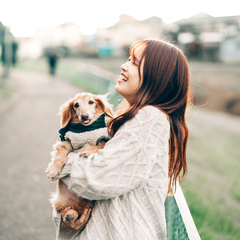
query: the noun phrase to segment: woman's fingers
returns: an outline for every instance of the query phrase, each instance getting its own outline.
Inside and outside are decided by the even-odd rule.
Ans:
[[[85,227],[85,226],[89,219],[91,214],[91,209],[84,209],[84,210],[80,218],[81,219],[78,219],[74,221],[73,218],[69,223],[65,223],[68,225],[72,228],[77,229],[75,230],[79,230]],[[67,212],[71,209],[70,205],[69,207],[66,207],[62,212],[62,217],[64,217]]]
[[[85,209],[81,217],[79,218],[81,219],[79,219],[74,222],[70,224],[70,227],[75,228],[73,229],[79,230],[83,228],[86,224],[88,221],[91,214],[91,209]]]
[[[79,220],[80,223],[84,223],[86,221],[88,214],[88,209],[84,209],[84,211],[82,215]]]
[[[91,209],[87,209],[87,211],[84,221],[85,222],[87,223],[90,217],[91,213]]]

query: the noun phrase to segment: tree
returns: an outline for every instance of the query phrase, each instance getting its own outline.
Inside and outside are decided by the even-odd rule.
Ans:
[[[9,70],[10,66],[15,65],[17,61],[17,54],[18,44],[16,40],[8,28],[6,28],[0,21],[0,38],[1,54],[1,60],[4,66],[4,78],[7,78],[9,73]]]

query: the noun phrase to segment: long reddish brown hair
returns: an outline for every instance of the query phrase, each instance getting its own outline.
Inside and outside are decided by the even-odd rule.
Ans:
[[[153,39],[136,41],[130,48],[130,54],[133,60],[136,58],[135,53],[140,47],[144,46],[140,59],[138,67],[139,69],[139,76],[143,78],[141,84],[139,87],[136,100],[131,106],[124,101],[120,107],[118,116],[113,119],[109,125],[109,129],[112,136],[116,133],[119,128],[127,121],[135,116],[139,109],[147,105],[151,105],[157,107],[167,115],[170,124],[169,157],[169,179],[168,194],[173,193],[175,189],[177,180],[182,181],[187,173],[186,153],[189,131],[185,119],[186,106],[190,103],[190,77],[188,64],[186,58],[181,50],[177,47],[164,41]],[[142,76],[140,69],[143,62],[143,67]]]

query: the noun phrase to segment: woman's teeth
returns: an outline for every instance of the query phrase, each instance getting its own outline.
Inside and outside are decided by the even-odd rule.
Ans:
[[[121,75],[120,80],[127,81],[127,79],[122,76]]]
[[[121,74],[119,78],[119,80],[125,81],[126,82],[128,80],[127,77],[122,74]]]

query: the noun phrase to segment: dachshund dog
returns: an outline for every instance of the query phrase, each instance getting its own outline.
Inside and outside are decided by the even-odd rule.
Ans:
[[[89,127],[95,125],[100,117],[104,115],[108,116],[108,120],[111,119],[113,114],[111,105],[107,102],[107,95],[96,95],[89,93],[82,93],[77,95],[72,99],[60,107],[61,117],[61,125],[62,129],[66,128],[70,124],[79,124],[83,127]],[[55,208],[57,213],[61,213],[66,207],[70,206],[71,208],[63,217],[63,222],[67,223],[73,219],[74,220],[78,219],[82,213],[85,208],[92,208],[92,202],[88,200],[79,197],[75,195],[70,192],[65,184],[61,180],[58,180],[57,191],[55,195],[51,200],[51,202]],[[60,172],[62,168],[67,161],[67,154],[73,151],[70,141],[67,141],[64,139],[66,141],[58,142],[54,145],[54,150],[52,153],[52,161],[46,170],[47,177],[51,179],[57,176]],[[81,149],[81,155],[88,156],[93,153],[95,153],[99,150],[103,148],[106,142],[102,139],[97,146],[89,146]]]

